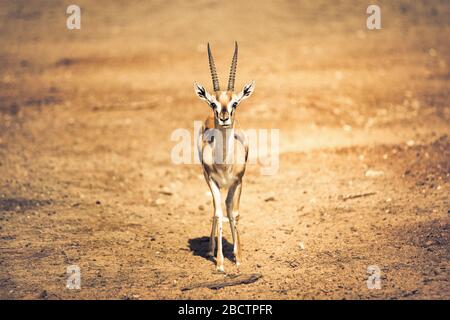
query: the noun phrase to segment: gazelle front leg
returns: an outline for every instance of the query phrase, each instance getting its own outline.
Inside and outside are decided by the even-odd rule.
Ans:
[[[241,251],[240,240],[238,231],[237,227],[237,223],[239,218],[239,206],[240,198],[242,187],[242,182],[232,186],[229,190],[227,196],[226,203],[227,215],[229,219],[233,241],[233,252],[235,256],[236,265],[240,265],[242,261],[241,258]]]
[[[209,179],[208,183],[210,187],[213,198],[214,208],[214,215],[212,228],[211,235],[211,244],[212,254],[214,254],[214,242],[213,238],[217,228],[217,237],[218,235],[217,244],[216,269],[216,270],[220,272],[224,272],[224,266],[223,268],[224,259],[222,247],[222,234],[223,214],[221,204],[221,198],[220,189],[214,181],[210,180]]]

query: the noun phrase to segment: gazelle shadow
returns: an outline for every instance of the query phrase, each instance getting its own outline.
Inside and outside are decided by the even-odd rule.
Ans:
[[[214,262],[215,258],[208,255],[209,247],[209,243],[210,237],[200,237],[198,238],[194,238],[188,240],[190,250],[192,251],[195,256],[200,256],[208,260]],[[233,244],[229,242],[223,236],[222,240],[224,257],[231,261],[234,261],[233,248]],[[217,251],[217,242],[216,244],[216,253]]]
[[[53,202],[50,200],[39,200],[35,199],[15,198],[2,198],[4,199],[0,199],[0,212],[7,211],[25,212],[25,211],[39,207],[49,205]]]

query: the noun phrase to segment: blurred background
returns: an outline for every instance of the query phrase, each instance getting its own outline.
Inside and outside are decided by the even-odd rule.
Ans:
[[[0,222],[0,296],[4,298],[228,298],[390,298],[449,298],[448,267],[449,108],[450,8],[449,1],[205,1],[75,1],[2,1],[0,5]],[[194,95],[192,85],[195,80],[212,90],[205,45],[210,41],[222,85],[226,83],[235,39],[240,44],[236,89],[255,79],[256,93],[239,108],[237,116],[243,128],[280,128],[280,173],[270,177],[260,176],[258,165],[248,167],[241,205],[244,249],[248,259],[241,272],[262,272],[263,280],[248,286],[222,289],[214,292],[204,288],[182,293],[181,286],[222,276],[213,274],[213,263],[204,258],[213,207],[198,165],[175,166],[170,162],[171,132],[177,128],[193,129],[193,121],[205,119],[210,109]],[[72,263],[81,266],[82,291],[65,290],[65,268]],[[383,290],[369,291],[365,285],[367,265],[379,265],[383,273]],[[81,30],[66,29],[66,9],[71,3],[81,6]],[[371,4],[380,5],[382,30],[368,30],[366,8]],[[229,260],[228,272],[238,272]]]

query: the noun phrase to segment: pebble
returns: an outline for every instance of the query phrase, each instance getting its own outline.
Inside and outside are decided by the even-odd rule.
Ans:
[[[159,199],[156,199],[154,203],[158,206],[163,205],[167,202],[163,199],[157,198]]]
[[[366,177],[379,177],[384,175],[384,171],[378,170],[376,170],[370,169],[366,171],[365,174]]]
[[[407,146],[411,147],[415,145],[415,141],[413,140],[408,140],[406,143]]]
[[[162,194],[170,196],[174,194],[173,193],[168,187],[163,187],[159,192]]]

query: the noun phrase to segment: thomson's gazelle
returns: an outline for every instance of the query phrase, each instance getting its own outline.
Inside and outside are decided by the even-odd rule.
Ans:
[[[229,220],[234,246],[235,261],[238,266],[241,262],[241,247],[238,230],[239,204],[242,187],[242,179],[245,171],[248,154],[248,145],[246,135],[237,128],[235,119],[236,109],[240,102],[249,97],[254,91],[254,82],[245,85],[241,92],[235,93],[234,88],[238,51],[238,47],[236,42],[231,67],[227,91],[220,91],[217,73],[208,42],[208,56],[213,85],[214,93],[210,94],[204,87],[196,83],[194,87],[196,94],[211,107],[213,114],[205,122],[200,133],[198,148],[205,178],[213,196],[214,212],[210,241],[210,255],[214,257],[215,243],[215,237],[218,237],[217,247],[216,266],[217,271],[224,272],[224,259],[222,249],[222,226],[224,221]],[[227,218],[223,217],[222,204],[224,198]]]

